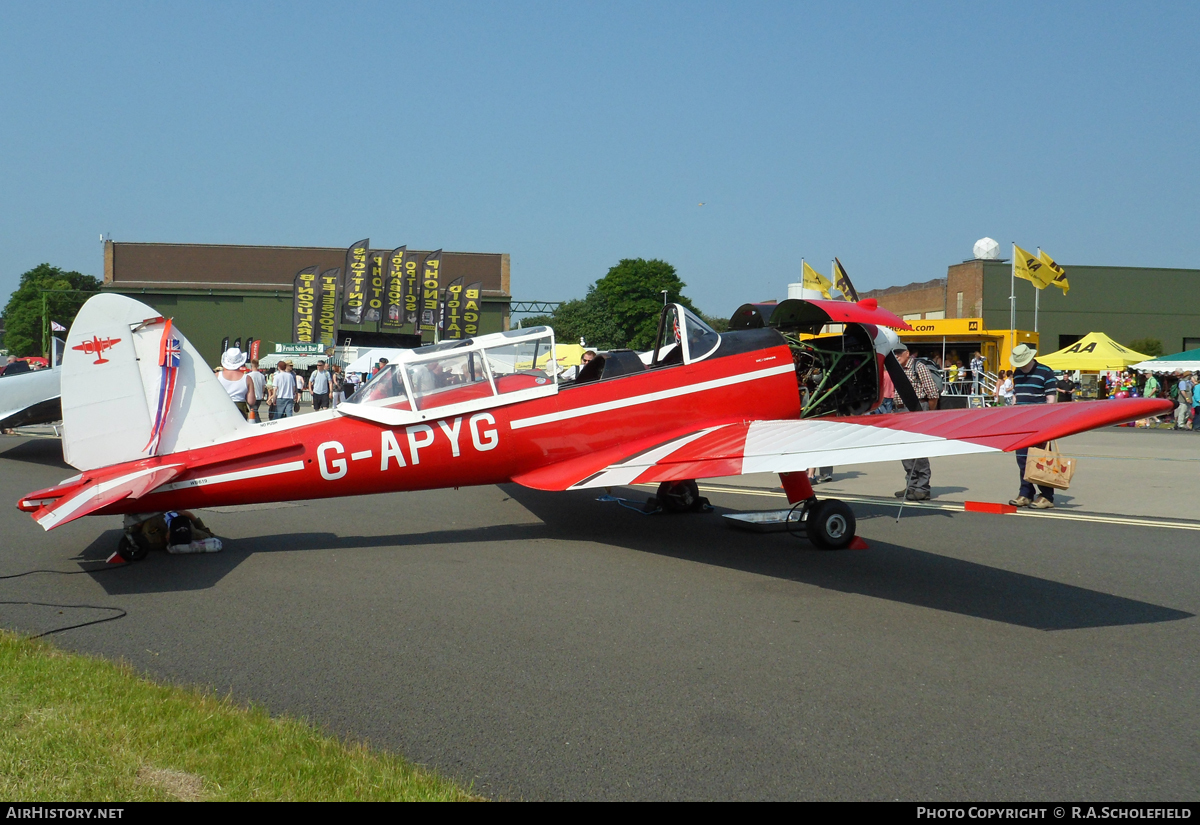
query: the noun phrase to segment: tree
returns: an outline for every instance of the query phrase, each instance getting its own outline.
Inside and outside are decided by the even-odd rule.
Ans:
[[[695,307],[681,292],[686,285],[678,276],[674,267],[661,259],[647,260],[639,258],[622,260],[592,287],[586,300],[591,301],[594,292],[604,301],[620,344],[638,350],[645,350],[654,346],[659,314],[664,302],[663,292],[666,291],[666,303],[679,303],[694,311]]]
[[[1135,352],[1147,355],[1153,358],[1164,354],[1164,347],[1160,340],[1153,338],[1145,338],[1143,339],[1136,339],[1128,343],[1127,347]]]
[[[583,337],[589,347],[601,350],[628,347],[639,350],[647,350],[653,347],[665,289],[668,303],[679,303],[692,310],[719,332],[729,328],[725,319],[708,318],[698,311],[682,293],[685,283],[680,280],[673,266],[662,260],[623,259],[590,287],[585,298],[566,301],[560,304],[551,315],[536,316],[522,319],[522,327],[545,325],[553,327],[558,342],[572,343]]]
[[[67,272],[43,262],[22,275],[18,287],[11,295],[3,313],[5,320],[5,346],[11,354],[26,356],[42,354],[42,325],[43,305],[42,290],[77,290],[98,291],[102,283],[99,279],[73,271]],[[47,293],[46,302],[49,319],[69,327],[82,305],[90,296],[77,293]]]

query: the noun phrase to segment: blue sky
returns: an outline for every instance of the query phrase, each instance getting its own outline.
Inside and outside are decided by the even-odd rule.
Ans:
[[[101,275],[100,232],[128,241],[344,246],[368,234],[376,245],[511,253],[514,297],[549,300],[576,297],[623,257],[659,257],[674,263],[699,307],[723,315],[744,301],[783,296],[804,258],[824,272],[837,254],[861,289],[939,277],[982,236],[1046,249],[1063,263],[1200,267],[1197,242],[1200,4],[1190,3],[543,3],[10,3],[0,4],[0,293],[7,296],[22,272],[41,261]]]

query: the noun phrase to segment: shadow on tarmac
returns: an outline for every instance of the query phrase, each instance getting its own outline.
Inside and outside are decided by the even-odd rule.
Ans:
[[[49,467],[56,467],[66,471],[69,475],[79,472],[63,461],[62,442],[56,438],[35,438],[23,440],[6,450],[0,451],[0,458],[37,464]]]
[[[803,540],[784,533],[752,534],[727,527],[719,517],[729,509],[718,508],[711,514],[649,516],[624,509],[617,515],[615,504],[596,503],[597,492],[547,493],[507,484],[501,489],[543,522],[391,535],[341,536],[323,531],[270,534],[228,541],[223,553],[178,557],[154,552],[138,565],[136,576],[97,576],[95,580],[110,594],[192,591],[212,587],[251,554],[318,550],[520,542],[541,539],[594,542],[811,585],[834,591],[857,594],[1040,630],[1065,630],[1155,623],[1191,618],[1191,613],[873,539],[868,551],[820,552]],[[112,552],[121,533],[111,529],[93,542],[79,560],[102,559]],[[896,506],[856,505],[859,520],[896,516]],[[905,509],[903,518],[933,516],[953,518],[947,511]],[[626,491],[631,502],[644,501],[645,491]]]

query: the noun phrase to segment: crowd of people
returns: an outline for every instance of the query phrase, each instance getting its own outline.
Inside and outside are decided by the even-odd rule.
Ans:
[[[341,366],[328,364],[322,359],[306,372],[297,370],[293,362],[285,359],[278,361],[274,368],[260,369],[259,360],[249,360],[247,354],[236,348],[230,348],[222,356],[220,369],[216,370],[217,379],[241,413],[249,421],[257,423],[291,417],[298,413],[306,394],[314,412],[334,407],[352,393],[361,378],[357,376],[348,377]]]

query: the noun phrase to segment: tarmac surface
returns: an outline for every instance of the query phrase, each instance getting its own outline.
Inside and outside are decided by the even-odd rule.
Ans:
[[[1196,614],[1200,612],[1200,434],[1113,428],[1064,440],[1064,451],[1081,456],[1076,482],[1053,512],[1000,516],[961,512],[962,500],[1000,501],[1015,496],[1016,466],[1009,454],[933,459],[934,505],[899,508],[891,493],[904,478],[899,464],[840,468],[818,494],[852,500],[868,550],[821,552],[785,533],[755,534],[729,528],[721,513],[785,507],[774,476],[702,482],[715,513],[646,516],[590,492],[551,494],[510,486],[206,510],[201,515],[227,541],[224,553],[202,556],[153,555],[142,563],[81,575],[40,574],[0,581],[0,600],[122,608],[126,617],[50,637],[68,649],[122,658],[157,678],[212,687],[431,765],[489,797],[539,799],[1194,800],[1200,784],[1200,642]],[[117,545],[119,518],[85,518],[47,534],[11,506],[0,513],[0,576],[38,568],[72,571],[96,567]],[[0,437],[0,500],[9,501],[71,475],[53,438]],[[29,634],[116,614],[97,609],[0,604],[0,626]],[[613,490],[639,503],[650,489]]]

